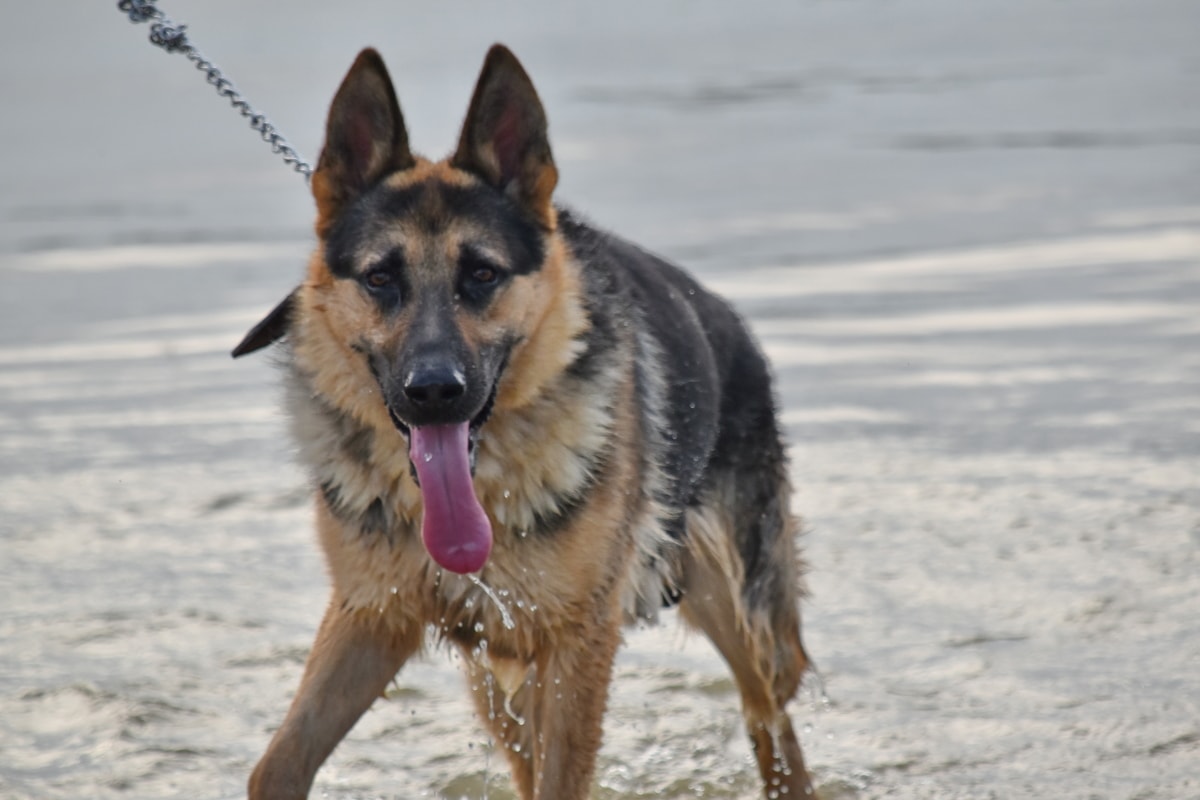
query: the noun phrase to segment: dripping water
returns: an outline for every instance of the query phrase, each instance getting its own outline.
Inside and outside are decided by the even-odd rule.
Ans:
[[[467,578],[489,597],[494,602],[500,613],[504,628],[512,631],[515,627],[515,623],[507,607],[496,592],[476,575],[468,575]]]
[[[516,713],[511,704],[512,700],[512,696],[506,693],[504,697],[504,709],[510,718],[516,722],[518,726],[525,726],[525,720],[523,717]]]

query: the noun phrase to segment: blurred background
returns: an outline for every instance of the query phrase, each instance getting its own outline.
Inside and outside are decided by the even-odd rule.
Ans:
[[[1200,188],[1200,4],[1187,0],[807,0],[803,2],[360,3],[169,0],[164,10],[310,160],[316,160],[328,101],[358,49],[373,44],[388,62],[416,149],[434,158],[450,151],[487,46],[503,40],[523,59],[547,106],[563,201],[595,221],[681,263],[739,304],[774,361],[811,567],[805,637],[821,674],[793,705],[811,767],[825,798],[1200,798]],[[0,30],[0,798],[235,797],[285,710],[327,596],[303,478],[292,462],[270,357],[231,362],[227,351],[302,275],[314,209],[302,179],[283,166],[181,56],[158,51],[110,2],[9,4]],[[732,684],[711,648],[668,617],[663,628],[631,632],[620,662],[595,794],[598,798],[754,798],[759,791]],[[442,653],[402,671],[389,701],[377,703],[321,772],[314,797],[512,798],[505,766],[473,718],[456,665]]]

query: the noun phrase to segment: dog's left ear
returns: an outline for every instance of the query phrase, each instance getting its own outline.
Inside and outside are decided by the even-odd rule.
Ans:
[[[487,54],[451,164],[455,167],[475,174],[520,202],[545,227],[552,228],[554,217],[551,205],[551,196],[557,182],[557,171],[550,150],[545,112],[530,78],[512,52],[497,43]]]
[[[242,340],[232,351],[232,357],[236,358],[256,351],[271,344],[287,334],[293,309],[299,289],[295,289],[244,336]]]

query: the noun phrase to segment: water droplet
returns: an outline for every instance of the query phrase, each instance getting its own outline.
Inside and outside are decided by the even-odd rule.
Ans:
[[[474,627],[474,631],[478,633],[482,633],[484,629],[484,626],[482,622],[476,622],[473,627]]]
[[[512,707],[511,703],[512,697],[508,695],[505,695],[504,700],[504,709],[507,715],[519,725],[517,726],[525,726],[525,719],[516,713]]]
[[[511,494],[511,492],[507,489],[503,491],[503,497],[506,499],[510,498]]]
[[[427,464],[433,460],[433,452],[425,452],[422,457]]]
[[[494,685],[494,677],[490,671],[485,673],[486,690],[488,701],[488,718],[493,721],[495,720]]]
[[[501,615],[502,623],[506,629],[511,630],[515,628],[515,624],[506,606],[494,590],[475,575],[467,575],[468,579],[473,583],[490,598],[491,598],[496,605]],[[507,595],[507,590],[501,590],[501,595]]]

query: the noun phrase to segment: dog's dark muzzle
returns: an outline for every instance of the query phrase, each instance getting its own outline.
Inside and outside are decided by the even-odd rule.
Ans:
[[[402,390],[403,400],[387,401],[387,408],[393,424],[407,439],[411,439],[411,428],[427,425],[461,424],[465,417],[469,422],[469,458],[473,473],[479,430],[491,415],[496,400],[497,383],[492,383],[481,407],[472,414],[461,410],[469,388],[459,372],[447,368],[411,372],[411,379],[405,382]],[[414,469],[413,478],[418,478]]]
[[[381,380],[380,384],[393,419],[402,430],[414,427],[472,422],[488,404],[495,387],[480,374],[471,375],[456,363],[449,361],[419,362],[406,370],[401,370],[391,381]]]

